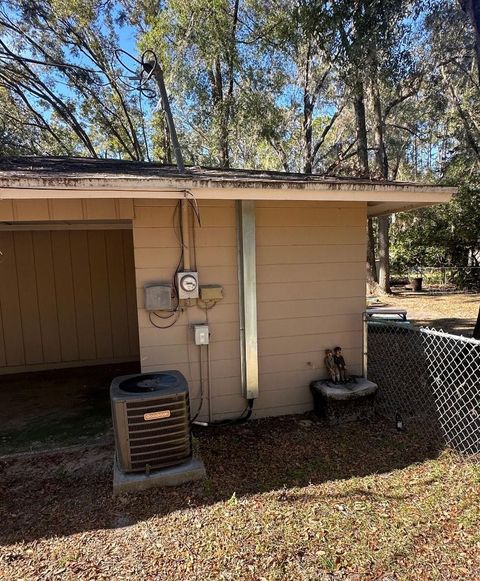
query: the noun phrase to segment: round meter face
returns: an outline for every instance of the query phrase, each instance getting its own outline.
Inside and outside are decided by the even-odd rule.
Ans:
[[[195,277],[187,274],[187,275],[183,276],[180,281],[180,285],[183,290],[187,292],[192,292],[196,290],[197,286],[197,281]]]

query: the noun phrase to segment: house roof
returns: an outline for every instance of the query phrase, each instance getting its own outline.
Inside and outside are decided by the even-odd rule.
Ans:
[[[54,157],[12,157],[0,159],[0,199],[79,198],[182,198],[187,190],[199,199],[226,199],[350,201],[368,202],[370,215],[379,215],[449,201],[456,188],[441,186],[360,178],[330,177],[272,171],[187,167],[185,172],[180,174],[176,166],[153,163],[106,159]]]

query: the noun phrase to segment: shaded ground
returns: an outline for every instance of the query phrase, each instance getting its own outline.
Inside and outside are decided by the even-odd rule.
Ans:
[[[105,446],[96,450],[1,462],[0,544],[0,578],[5,579],[233,579],[359,579],[475,579],[480,568],[480,525],[478,507],[480,499],[480,474],[477,465],[459,464],[449,454],[438,457],[425,440],[416,440],[411,433],[399,433],[384,424],[357,424],[328,428],[309,415],[254,421],[242,426],[218,428],[198,433],[199,445],[209,478],[203,482],[112,499],[112,448]]]
[[[471,337],[480,305],[480,294],[470,293],[466,294],[444,293],[446,294],[434,293],[430,294],[426,292],[416,293],[409,291],[394,289],[394,294],[380,298],[385,306],[406,309],[408,313],[408,318],[417,326],[431,326],[455,334],[461,334]]]
[[[478,465],[463,463],[449,454],[438,455],[430,440],[408,431],[400,434],[384,423],[358,424],[329,428],[309,415],[254,421],[242,426],[211,429],[196,434],[209,477],[204,482],[113,499],[111,494],[113,445],[109,442],[90,450],[46,454],[0,461],[0,579],[166,579],[170,580],[217,579],[233,580],[374,579],[477,579],[480,568],[480,471]],[[109,431],[108,387],[111,377],[129,371],[118,369],[101,378],[97,370],[89,381],[81,380],[79,374],[68,379],[52,376],[32,391],[31,378],[0,379],[0,444],[28,449],[88,441]],[[439,326],[438,321],[456,319],[475,320],[480,295],[424,296],[406,294],[387,298],[389,305],[406,308],[414,322]],[[453,321],[450,332],[458,332],[458,321]]]
[[[0,455],[10,453],[32,451],[95,441],[108,434],[111,429],[111,417],[109,395],[110,381],[116,376],[138,371],[138,363],[107,365],[0,376]]]

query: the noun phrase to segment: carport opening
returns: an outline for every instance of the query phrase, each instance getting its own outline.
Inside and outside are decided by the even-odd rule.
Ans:
[[[108,389],[113,376],[139,372],[138,326],[132,232],[130,224],[77,224],[70,228],[47,225],[40,227],[16,225],[10,229],[0,229],[0,424],[0,454],[20,452],[85,443],[108,435],[111,428]]]
[[[128,362],[114,365],[103,365],[42,371],[0,376],[0,455],[29,452],[100,442],[113,438],[110,407],[109,388],[112,378],[120,375],[137,373],[141,370],[138,362]]]

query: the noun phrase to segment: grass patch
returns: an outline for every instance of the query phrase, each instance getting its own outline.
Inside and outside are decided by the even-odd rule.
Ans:
[[[103,402],[99,405],[83,406],[77,412],[44,414],[25,423],[21,428],[15,427],[11,429],[0,430],[0,455],[39,450],[43,450],[72,445],[82,444],[110,431],[112,426],[109,402]]]
[[[417,326],[431,326],[450,333],[471,336],[476,321],[480,299],[480,293],[457,294],[453,293],[413,293],[395,288],[392,295],[381,297],[382,302],[385,306],[407,310],[408,319]]]

